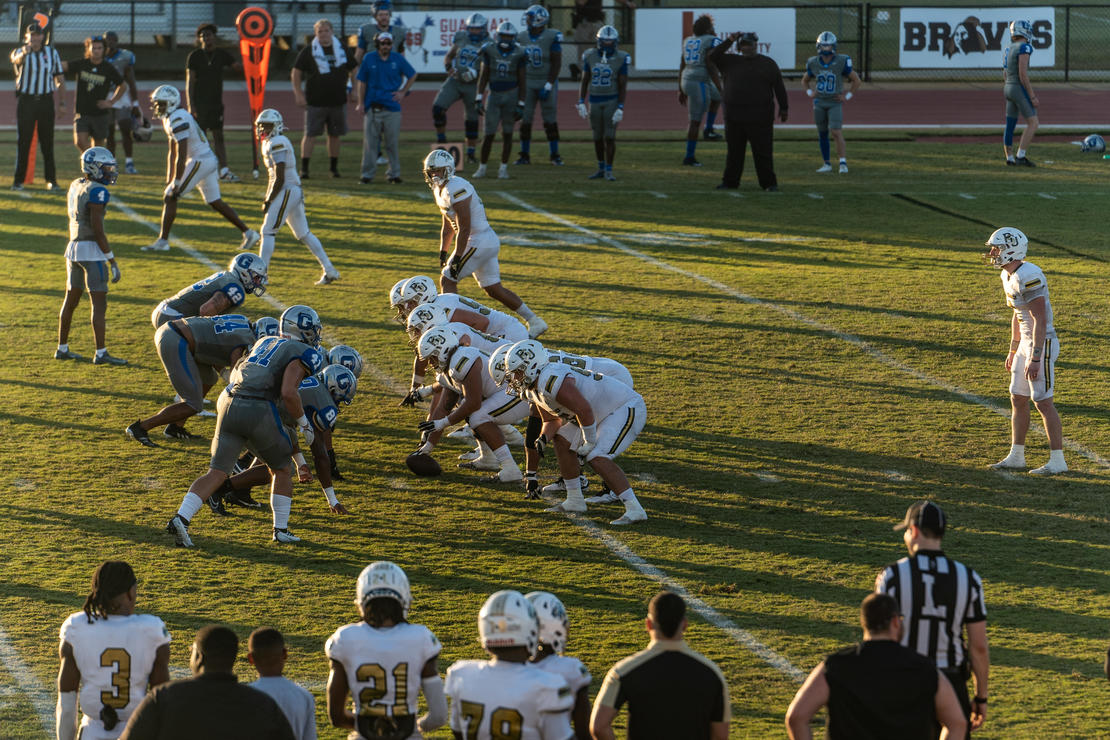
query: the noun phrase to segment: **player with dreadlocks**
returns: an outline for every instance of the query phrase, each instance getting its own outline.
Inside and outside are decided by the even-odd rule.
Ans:
[[[171,638],[162,620],[156,616],[136,613],[137,581],[131,565],[121,561],[105,561],[96,570],[82,610],[69,616],[60,630],[60,669],[58,679],[59,696],[56,713],[57,740],[74,740],[79,731],[83,740],[111,740],[120,736],[131,714],[142,700],[147,690],[167,681]],[[82,715],[78,727],[78,688]]]

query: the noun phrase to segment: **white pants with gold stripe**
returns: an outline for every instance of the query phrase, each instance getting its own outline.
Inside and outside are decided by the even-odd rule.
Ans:
[[[337,275],[336,271],[319,240],[310,230],[305,213],[304,197],[302,187],[295,185],[286,185],[274,198],[265,214],[261,230],[260,258],[269,266],[276,240],[276,234],[283,224],[287,224],[295,237],[308,247],[328,275]]]
[[[642,397],[637,395],[636,399],[617,409],[600,421],[595,420],[598,442],[587,457],[587,461],[596,457],[615,458],[624,452],[638,436],[646,423],[646,406]],[[559,434],[570,442],[572,450],[576,450],[582,440],[582,430],[575,424],[566,424],[559,429]]]

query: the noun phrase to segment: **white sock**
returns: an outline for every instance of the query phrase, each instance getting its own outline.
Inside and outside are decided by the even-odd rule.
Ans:
[[[528,304],[522,302],[515,312],[528,322],[533,320],[538,316],[526,305]]]
[[[626,512],[641,512],[643,511],[642,507],[631,488],[627,488],[624,492],[618,494],[618,498],[624,503]]]
[[[1050,451],[1049,464],[1066,464],[1064,458],[1062,449],[1055,449]]]
[[[580,479],[577,476],[572,479],[564,479],[566,491],[566,503],[577,504],[584,506],[585,504],[581,489]]]
[[[131,157],[126,157],[125,162],[127,164],[133,164],[133,158]]]
[[[1024,158],[1026,155],[1026,150],[1021,148],[1019,148],[1016,154],[1017,158]]]
[[[846,165],[846,159],[845,157],[841,157],[839,161],[840,164],[845,165]]]
[[[97,357],[101,357],[107,354],[107,349],[108,348],[104,347],[102,348],[98,348],[96,351],[96,355]]]
[[[288,528],[288,523],[291,507],[291,497],[271,493],[270,502],[273,514],[273,528],[284,530]]]
[[[188,522],[192,521],[191,520],[204,505],[204,501],[196,494],[190,491],[185,495],[177,513],[181,518]]]
[[[1013,458],[1024,460],[1025,456],[1025,446],[1023,445],[1012,444],[1010,452],[1008,457]]]
[[[319,239],[311,232],[310,232],[300,239],[309,249],[319,262],[326,274],[333,275],[337,272],[327,255]]]
[[[57,348],[59,352],[65,353],[69,351],[69,347],[68,343],[64,344],[59,344]]]
[[[515,465],[512,455],[507,444],[503,444],[502,446],[491,452],[502,466],[509,465]]]
[[[276,235],[263,233],[261,237],[259,253],[260,258],[266,264],[267,270],[275,247]]]
[[[479,441],[480,458],[484,458],[495,457],[494,451],[483,441]]]

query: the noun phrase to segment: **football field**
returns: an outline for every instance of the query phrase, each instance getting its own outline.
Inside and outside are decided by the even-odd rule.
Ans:
[[[403,146],[403,186],[357,185],[358,139],[345,142],[342,180],[327,179],[322,145],[305,188],[309,220],[343,277],[321,288],[316,261],[286,229],[279,234],[265,298],[249,296],[241,311],[253,319],[304,302],[321,314],[327,344],[350,343],[367,361],[353,405],[342,409],[334,444],[345,479],[335,489],[352,516],[332,516],[317,484],[297,485],[290,527],[305,541],[293,547],[270,543],[270,513],[239,510],[221,520],[204,508],[189,528],[197,547],[177,550],[163,529],[191,482],[208,468],[208,441],[157,440],[154,450],[127,439],[124,427],[168,404],[173,394],[153,348],[150,312],[160,300],[226,266],[240,235],[194,195],[181,202],[171,253],[145,253],[160,215],[166,149],[160,134],[136,150],[140,176],[120,176],[105,225],[124,277],[109,293],[108,346],[128,367],[53,361],[65,271],[66,215],[62,195],[0,190],[0,432],[5,458],[0,485],[0,738],[52,738],[59,625],[82,605],[94,567],[106,558],[129,560],[139,576],[139,610],[163,617],[174,636],[171,670],[185,676],[192,636],[204,623],[224,622],[244,638],[258,625],[277,627],[290,645],[287,675],[314,691],[321,738],[342,738],[324,715],[325,640],[337,627],[355,620],[354,577],[371,560],[391,559],[407,570],[415,597],[409,620],[428,625],[442,641],[441,672],[457,659],[481,657],[475,617],[484,599],[496,589],[550,590],[567,604],[571,622],[569,649],[593,672],[592,698],[613,662],[645,646],[646,601],[664,584],[689,596],[691,645],[718,663],[731,684],[734,738],[784,736],[784,713],[803,676],[830,651],[859,639],[858,607],[882,567],[906,554],[895,525],[913,500],[932,497],[951,517],[945,551],[977,569],[985,584],[992,663],[988,720],[976,738],[1104,736],[1110,689],[1101,669],[1110,635],[1110,437],[1106,162],[1065,142],[1035,144],[1033,170],[1003,167],[998,137],[945,140],[848,132],[850,174],[817,175],[817,144],[810,132],[790,132],[775,144],[781,194],[758,191],[750,158],[740,191],[717,191],[724,144],[699,143],[700,169],[680,167],[683,144],[649,137],[618,141],[615,183],[585,180],[595,167],[591,144],[564,142],[565,167],[511,167],[512,179],[475,181],[501,243],[502,279],[552,326],[540,340],[554,348],[617,359],[630,369],[648,410],[648,426],[620,459],[650,519],[629,529],[609,526],[620,506],[593,506],[585,516],[548,515],[517,486],[497,486],[454,466],[465,445],[446,441],[435,450],[445,475],[418,480],[404,466],[424,413],[397,406],[408,384],[412,354],[388,307],[388,290],[400,278],[437,272],[439,215],[418,170],[425,144],[412,139]],[[1069,473],[1045,480],[986,468],[1009,450],[1007,349],[1010,318],[996,270],[980,261],[986,236],[1002,224],[1021,228],[1031,239],[1029,258],[1047,273],[1061,347],[1056,379]],[[222,187],[225,200],[257,229],[265,181],[250,181],[250,148],[237,146],[230,164],[247,181]],[[70,347],[88,358],[93,352],[86,297],[75,315]],[[1047,460],[1047,444],[1035,414],[1026,454],[1032,467]],[[60,183],[76,177],[76,150],[58,140]],[[190,430],[211,437],[213,419],[190,419]],[[558,475],[550,458],[540,466],[544,483]],[[471,280],[460,292],[489,301]],[[254,680],[243,650],[238,676]]]

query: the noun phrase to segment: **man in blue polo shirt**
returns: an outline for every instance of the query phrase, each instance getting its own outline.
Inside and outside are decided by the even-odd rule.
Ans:
[[[363,151],[360,183],[371,184],[377,168],[377,141],[382,140],[389,163],[387,178],[388,183],[401,183],[398,147],[401,122],[401,111],[400,100],[407,95],[417,76],[415,70],[400,54],[393,51],[393,35],[384,31],[378,35],[374,42],[377,53],[364,56],[357,74],[358,86],[357,92],[361,110],[365,113]]]

